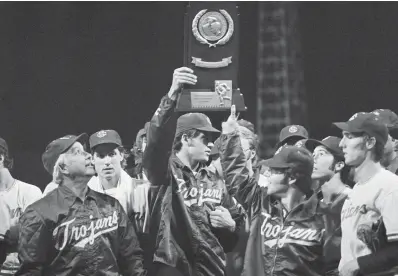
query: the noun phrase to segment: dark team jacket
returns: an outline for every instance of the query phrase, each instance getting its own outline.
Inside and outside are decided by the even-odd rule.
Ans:
[[[269,276],[278,275],[301,276],[324,275],[326,271],[324,253],[329,230],[332,225],[324,214],[316,193],[289,212],[284,209],[279,201],[267,195],[266,189],[259,186],[255,178],[249,176],[245,164],[245,158],[242,150],[238,132],[229,134],[221,136],[220,154],[227,188],[231,194],[240,202],[249,214],[250,230],[242,275],[247,276]],[[233,155],[225,153],[234,147]]]
[[[221,276],[225,274],[225,264],[226,260],[225,251],[232,250],[236,242],[240,225],[243,224],[244,212],[226,192],[225,185],[222,180],[204,166],[197,171],[196,175],[173,154],[166,151],[172,147],[165,147],[167,133],[165,125],[174,112],[175,102],[166,96],[162,99],[159,107],[152,118],[147,133],[147,146],[144,154],[143,165],[151,185],[150,202],[150,233],[154,254],[153,261],[175,267],[184,275],[190,275]],[[208,213],[220,205],[229,210],[237,226],[233,233],[226,229],[215,229],[211,225]]]
[[[121,275],[146,275],[142,262],[142,253],[133,227],[119,202],[111,197],[88,189],[84,202],[67,187],[60,185],[59,187],[38,201],[29,206],[20,219],[21,227],[18,252],[21,263],[21,267],[16,275],[63,275],[85,275],[89,276],[98,275],[116,276]]]

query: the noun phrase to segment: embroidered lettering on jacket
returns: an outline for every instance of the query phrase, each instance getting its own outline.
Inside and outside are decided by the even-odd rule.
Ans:
[[[188,188],[185,181],[176,177],[178,184],[178,190],[182,195],[184,199],[184,203],[188,206],[191,206],[195,204],[199,206],[202,206],[204,202],[219,203],[221,202],[223,191],[221,188],[204,188],[190,187]]]
[[[320,229],[304,228],[300,228],[293,226],[289,226],[282,228],[282,226],[278,224],[274,224],[270,221],[275,220],[267,213],[261,213],[265,218],[262,224],[261,229],[261,235],[264,236],[265,241],[264,244],[271,248],[276,245],[280,248],[284,246],[286,242],[287,243],[293,243],[302,245],[307,246],[313,246],[319,244],[322,238],[325,229],[319,230]]]
[[[64,249],[66,245],[74,243],[74,247],[84,248],[86,245],[88,243],[92,245],[97,237],[105,233],[107,233],[117,229],[118,227],[118,216],[115,210],[112,215],[94,220],[92,215],[90,215],[90,220],[92,220],[89,225],[71,226],[76,218],[65,222],[56,227],[53,232],[53,237],[56,238],[58,232],[63,230],[63,236],[61,232],[62,239],[61,239],[57,241],[55,245],[56,249],[60,250]],[[60,240],[63,242],[60,245]]]

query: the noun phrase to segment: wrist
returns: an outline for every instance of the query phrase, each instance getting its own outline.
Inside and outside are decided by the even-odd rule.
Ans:
[[[174,101],[177,99],[178,92],[180,89],[181,88],[177,88],[171,87],[167,95],[168,95],[169,98]]]

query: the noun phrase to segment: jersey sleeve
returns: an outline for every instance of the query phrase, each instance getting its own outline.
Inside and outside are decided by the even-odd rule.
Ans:
[[[398,206],[398,190],[394,190],[382,198],[378,200],[380,206],[379,207],[383,221],[385,225],[387,238],[388,242],[398,242],[398,218],[397,214]]]

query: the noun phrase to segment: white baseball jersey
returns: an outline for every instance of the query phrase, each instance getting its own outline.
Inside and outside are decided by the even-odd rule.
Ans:
[[[28,206],[41,198],[42,196],[41,190],[37,187],[33,185],[25,183],[16,179],[12,186],[8,189],[4,191],[0,191],[0,201],[2,201],[1,207],[5,208],[8,213],[9,222],[4,222],[4,224],[8,224],[10,228],[5,231],[10,230],[10,238],[12,239],[13,243],[17,243],[18,235],[18,224],[19,218]],[[15,247],[7,256],[3,266],[0,266],[0,275],[12,275],[16,272],[19,267],[19,261]]]
[[[398,176],[382,168],[378,173],[365,183],[357,183],[352,190],[345,202],[342,209],[341,216],[342,239],[341,242],[341,258],[339,270],[348,262],[358,258],[375,252],[380,242],[380,236],[377,235],[377,229],[379,228],[381,219],[384,223],[387,237],[387,241],[398,241]]]
[[[139,232],[144,232],[148,231],[147,227],[148,221],[148,217],[149,213],[147,201],[149,188],[149,183],[140,185],[137,184],[137,180],[133,179],[122,169],[120,178],[116,187],[114,188],[104,190],[97,176],[92,177],[88,183],[88,187],[95,191],[106,194],[118,200],[127,214],[130,219],[134,218],[134,222]]]

